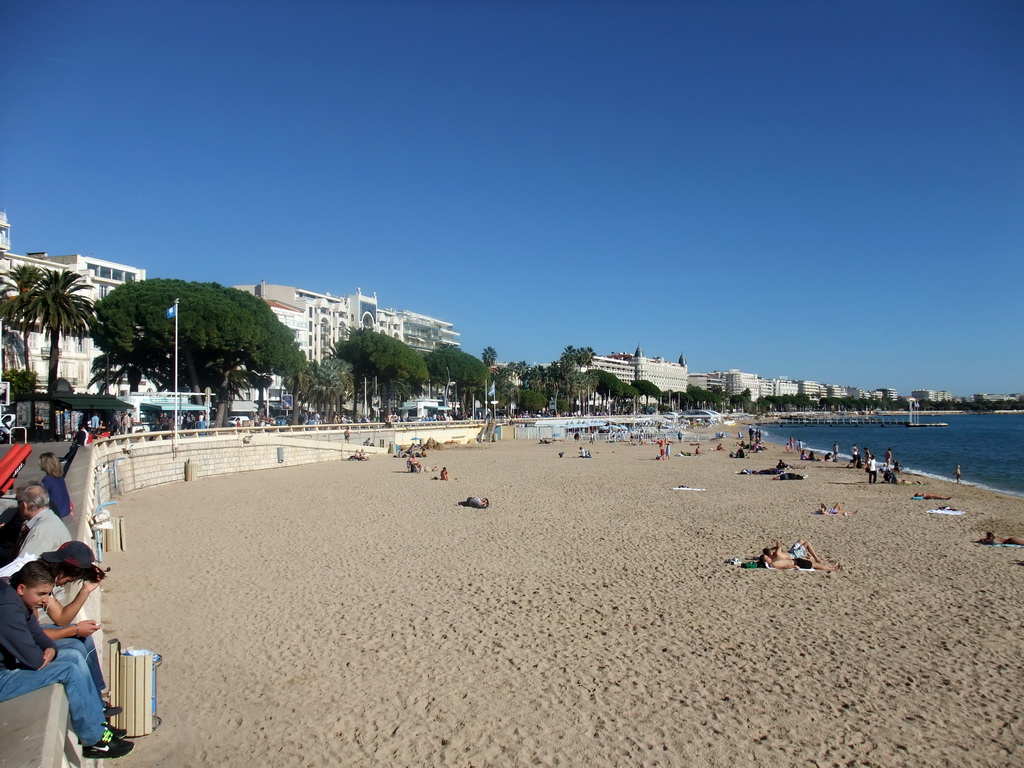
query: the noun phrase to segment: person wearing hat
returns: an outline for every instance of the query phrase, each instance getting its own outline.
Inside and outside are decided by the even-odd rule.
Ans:
[[[44,552],[40,556],[26,555],[18,558],[10,564],[0,569],[0,581],[9,579],[28,563],[41,560],[54,578],[55,587],[45,607],[39,609],[37,619],[44,632],[60,649],[81,656],[91,675],[98,697],[102,698],[102,692],[106,687],[92,635],[99,629],[100,624],[92,620],[74,621],[91,593],[98,587],[105,574],[95,564],[92,550],[85,542],[71,541],[50,552]],[[64,585],[79,580],[82,584],[73,600],[64,605]],[[104,703],[106,717],[113,717],[121,709],[109,707]]]
[[[8,700],[59,682],[66,694],[72,727],[83,745],[83,757],[90,759],[116,758],[129,753],[135,744],[122,740],[127,731],[110,727],[105,720],[102,706],[95,696],[84,661],[79,656],[62,652],[40,628],[33,611],[46,605],[55,582],[46,561],[32,561],[12,576],[10,585],[0,581],[0,701]]]
[[[106,574],[96,565],[92,549],[85,542],[71,541],[60,546],[57,550],[40,554],[40,560],[44,562],[54,577],[55,589],[44,608],[39,610],[37,617],[44,632],[56,645],[58,649],[82,656],[87,665],[96,690],[96,695],[102,699],[102,692],[106,687],[92,635],[101,627],[95,620],[75,620],[91,593],[97,589]],[[81,585],[75,597],[64,605],[64,585],[80,580]],[[109,707],[104,703],[107,718],[119,713],[119,708]]]

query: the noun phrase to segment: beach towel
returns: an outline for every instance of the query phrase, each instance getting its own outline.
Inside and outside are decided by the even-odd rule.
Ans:
[[[993,543],[991,544],[983,544],[983,546],[1000,547],[1020,547],[1024,546],[1024,545],[1013,544],[1009,543]],[[0,571],[0,576],[4,575]],[[978,542],[979,544],[982,542]]]
[[[701,488],[697,488],[685,486],[677,486],[672,489],[674,490],[697,491],[705,491],[706,489]]]
[[[927,510],[928,513],[936,514],[955,515],[963,515],[967,513],[962,510],[958,510],[947,507],[942,508],[934,509]]]

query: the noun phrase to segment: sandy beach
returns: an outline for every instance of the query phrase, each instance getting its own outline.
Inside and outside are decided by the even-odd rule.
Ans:
[[[107,637],[160,652],[159,712],[164,724],[121,762],[127,766],[724,766],[777,764],[827,766],[1009,766],[1024,763],[1024,601],[1024,549],[972,544],[987,530],[1024,537],[1024,499],[928,480],[922,485],[867,485],[865,473],[838,464],[804,464],[808,479],[789,483],[734,473],[795,460],[779,446],[739,461],[722,452],[655,462],[657,447],[595,444],[592,461],[575,458],[578,445],[511,442],[431,451],[424,466],[450,469],[450,483],[405,473],[405,461],[383,457],[237,475],[151,489],[123,498],[116,512],[126,518],[128,551],[109,554],[103,607]],[[800,539],[845,567],[838,573],[746,570],[725,561],[753,555],[768,543]],[[837,502],[860,513],[849,517],[813,516],[817,504]],[[488,511],[456,506],[471,494],[491,498]],[[954,496],[950,502],[912,501],[915,491]],[[963,517],[925,513],[944,503],[967,511]]]

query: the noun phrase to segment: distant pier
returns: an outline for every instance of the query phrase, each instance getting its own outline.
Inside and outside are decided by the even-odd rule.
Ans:
[[[936,422],[923,422],[915,420],[909,420],[906,416],[888,415],[860,415],[856,416],[804,416],[779,418],[773,426],[807,427],[812,426],[875,426],[932,427],[947,427],[948,423]]]

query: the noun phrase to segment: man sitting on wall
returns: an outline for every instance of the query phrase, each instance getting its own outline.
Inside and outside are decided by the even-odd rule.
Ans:
[[[122,739],[126,731],[109,727],[104,718],[103,705],[98,697],[84,658],[76,654],[59,654],[56,645],[41,629],[34,612],[46,605],[54,585],[54,577],[45,562],[35,561],[26,565],[11,577],[10,586],[0,581],[0,702],[58,683],[64,685],[73,729],[84,746],[83,756],[88,759],[116,758],[128,754],[134,747],[133,743]]]
[[[44,552],[54,551],[71,538],[66,524],[49,508],[49,496],[44,487],[37,483],[28,483],[19,487],[16,493],[19,513],[16,519],[21,521],[21,528],[10,555],[4,562],[10,562],[22,555],[33,555],[38,556]]]

